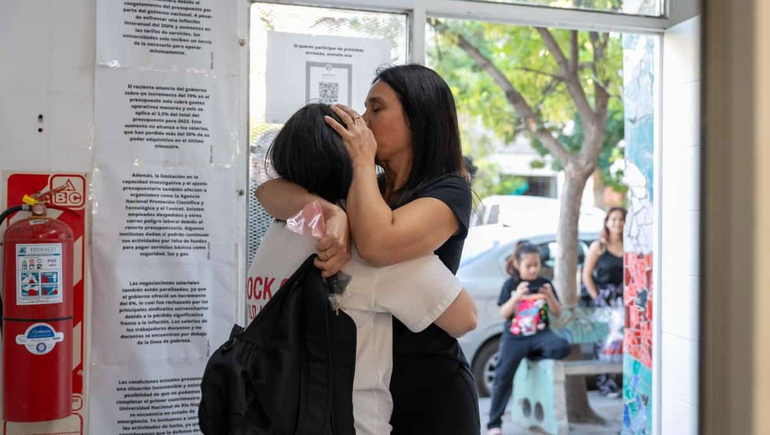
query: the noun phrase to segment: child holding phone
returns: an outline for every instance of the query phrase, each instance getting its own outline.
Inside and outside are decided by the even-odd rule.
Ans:
[[[501,315],[506,319],[499,350],[500,356],[494,379],[488,429],[488,435],[502,435],[502,416],[512,393],[514,375],[520,363],[525,357],[532,360],[547,359],[564,359],[570,352],[570,346],[568,342],[554,334],[549,327],[549,319],[551,315],[560,317],[562,308],[550,281],[540,276],[541,266],[541,255],[538,247],[528,242],[519,242],[515,249],[509,270],[512,276],[503,285],[498,303]]]

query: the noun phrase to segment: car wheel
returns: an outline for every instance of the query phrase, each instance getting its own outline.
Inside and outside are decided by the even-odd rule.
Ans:
[[[500,337],[495,337],[483,345],[477,354],[472,365],[472,370],[475,380],[478,393],[480,397],[490,397],[494,380],[495,370],[499,361],[499,355],[498,350]]]

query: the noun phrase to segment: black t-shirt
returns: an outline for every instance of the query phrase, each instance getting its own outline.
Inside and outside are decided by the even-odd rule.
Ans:
[[[394,395],[403,392],[440,383],[443,377],[455,373],[464,368],[469,369],[467,361],[461,350],[458,341],[433,324],[420,333],[413,333],[394,317],[393,321],[394,339],[394,366],[391,381],[391,390]],[[434,252],[450,271],[456,273],[459,266],[464,241],[467,235],[471,213],[472,199],[470,187],[465,179],[457,175],[447,175],[424,184],[410,199],[401,202],[409,202],[421,198],[436,198],[448,205],[457,218],[460,225],[459,231]]]
[[[498,302],[498,306],[500,306],[507,302],[515,291],[521,281],[521,280],[516,277],[511,277],[506,280],[502,287]],[[539,288],[543,287],[546,284],[550,284],[553,289],[555,298],[558,300],[558,296],[555,289],[551,281],[543,277],[539,277],[534,280],[524,280],[529,282],[529,294],[537,294]],[[512,318],[507,318],[503,330],[510,334]]]
[[[623,275],[624,269],[623,258],[614,255],[605,249],[598,259],[593,272],[594,281],[597,286],[602,287],[608,284],[613,284],[620,287],[623,283]]]

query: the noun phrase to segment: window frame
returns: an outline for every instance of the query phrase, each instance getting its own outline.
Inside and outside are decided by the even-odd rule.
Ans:
[[[701,0],[666,0],[662,17],[654,17],[575,9],[564,9],[520,4],[488,3],[463,0],[247,0],[240,4],[239,25],[242,33],[241,45],[248,41],[248,11],[252,3],[263,3],[408,14],[408,37],[407,60],[412,63],[425,64],[426,38],[425,24],[428,17],[474,20],[504,24],[553,28],[658,35],[660,39],[656,56],[658,77],[663,77],[663,36],[666,30],[701,13]],[[661,303],[657,302],[654,309],[653,338],[657,344],[653,352],[653,404],[652,417],[654,433],[659,433],[661,426],[661,344]],[[659,226],[661,215],[660,195],[656,195],[656,199],[653,205],[656,220],[653,231],[653,252],[655,252],[653,296],[657,301],[661,301],[661,284],[662,265],[659,253],[661,232]],[[655,116],[656,130],[654,139],[655,163],[660,168],[662,142],[661,131],[663,107],[660,95],[663,80],[659,80],[654,90],[657,112]],[[248,50],[243,50],[241,56],[243,77],[240,89],[248,96]],[[245,112],[239,114],[244,125],[248,125],[248,103],[246,103]],[[655,176],[654,187],[660,193],[661,182],[659,173]]]
[[[505,24],[613,32],[662,34],[666,29],[694,16],[699,13],[699,0],[666,0],[662,17],[656,17],[622,14],[587,10],[555,8],[529,5],[479,2],[458,0],[246,0],[250,3],[267,3],[317,7],[351,9],[376,12],[406,13],[409,17],[409,48],[408,57],[410,62],[423,64],[425,60],[425,23],[428,17],[463,19],[485,21]]]

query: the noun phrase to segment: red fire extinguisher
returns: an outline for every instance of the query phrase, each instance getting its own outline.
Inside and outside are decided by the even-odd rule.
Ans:
[[[25,196],[25,202],[35,204],[13,207],[0,215],[0,226],[6,217],[15,211],[31,209],[32,215],[11,224],[4,233],[2,334],[3,342],[3,418],[10,421],[21,422],[47,421],[68,417],[71,413],[73,338],[73,230],[65,223],[46,216],[46,204]]]

